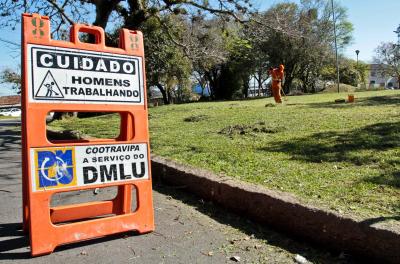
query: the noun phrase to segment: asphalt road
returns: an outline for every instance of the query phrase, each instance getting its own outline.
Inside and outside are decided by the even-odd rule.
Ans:
[[[21,168],[20,123],[16,121],[0,120],[0,263],[139,263],[300,263],[295,260],[297,254],[304,257],[311,263],[353,263],[348,255],[337,253],[332,253],[303,242],[294,240],[288,236],[251,222],[242,217],[230,213],[219,207],[195,197],[178,188],[165,186],[158,184],[154,185],[154,200],[156,231],[145,235],[139,235],[131,232],[59,247],[50,255],[30,258],[28,238],[21,230]],[[113,195],[113,190],[106,190],[95,196],[92,192],[81,192],[55,197],[51,203],[55,204],[70,203],[84,200],[103,199]]]

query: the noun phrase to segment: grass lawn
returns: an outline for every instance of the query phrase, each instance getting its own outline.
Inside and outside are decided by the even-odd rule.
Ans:
[[[20,119],[20,117],[18,117],[4,116],[0,115],[0,120],[13,119]]]
[[[400,211],[400,91],[355,92],[356,104],[335,104],[334,99],[346,98],[347,94],[321,94],[289,97],[282,106],[274,106],[272,98],[240,101],[198,103],[164,106],[150,109],[151,148],[154,153],[184,163],[221,173],[245,181],[256,183],[272,189],[293,193],[301,199],[317,206],[332,209],[344,214],[350,214],[361,218],[380,217],[399,217]],[[99,136],[117,135],[118,125],[118,117],[114,115],[85,119],[68,119],[51,123],[52,127],[73,129]]]

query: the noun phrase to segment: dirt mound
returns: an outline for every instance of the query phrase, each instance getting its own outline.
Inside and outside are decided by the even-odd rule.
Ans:
[[[197,116],[192,116],[184,118],[184,122],[198,122],[208,119],[208,116],[206,115],[195,115]]]
[[[258,133],[264,133],[271,134],[281,132],[284,130],[284,127],[268,127],[265,122],[260,122],[250,125],[238,124],[234,125],[230,125],[224,128],[217,133],[225,135],[232,137],[235,135],[255,135]]]

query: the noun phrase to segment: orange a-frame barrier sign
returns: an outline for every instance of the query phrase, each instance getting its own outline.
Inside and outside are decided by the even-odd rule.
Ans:
[[[70,41],[51,40],[49,18],[44,16],[24,14],[22,24],[23,109],[22,124],[23,164],[23,218],[24,230],[30,233],[31,254],[35,256],[52,253],[56,246],[132,230],[142,233],[154,231],[154,223],[149,148],[148,119],[144,62],[143,38],[141,32],[124,29],[120,31],[119,48],[106,47],[104,30],[98,27],[76,24],[71,28]],[[49,141],[46,135],[46,115],[50,112],[116,112],[120,114],[120,135],[114,139],[104,139],[60,141]],[[114,199],[110,200],[51,207],[50,202],[52,196],[57,193],[108,187],[118,185],[118,194]],[[94,35],[95,44],[81,42],[78,37],[81,32]],[[132,198],[136,198],[137,204],[136,210],[131,210]],[[131,188],[136,188],[135,197]]]

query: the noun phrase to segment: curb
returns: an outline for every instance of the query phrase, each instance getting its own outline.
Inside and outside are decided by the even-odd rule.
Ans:
[[[370,225],[367,221],[360,221],[307,205],[302,204],[291,194],[269,190],[257,185],[239,181],[228,177],[220,176],[204,170],[182,165],[167,159],[152,154],[152,172],[154,181],[162,181],[174,185],[185,186],[187,190],[205,199],[210,200],[234,212],[245,216],[257,222],[264,223],[290,234],[319,244],[331,249],[350,253],[365,258],[370,262],[400,263],[400,233]]]

